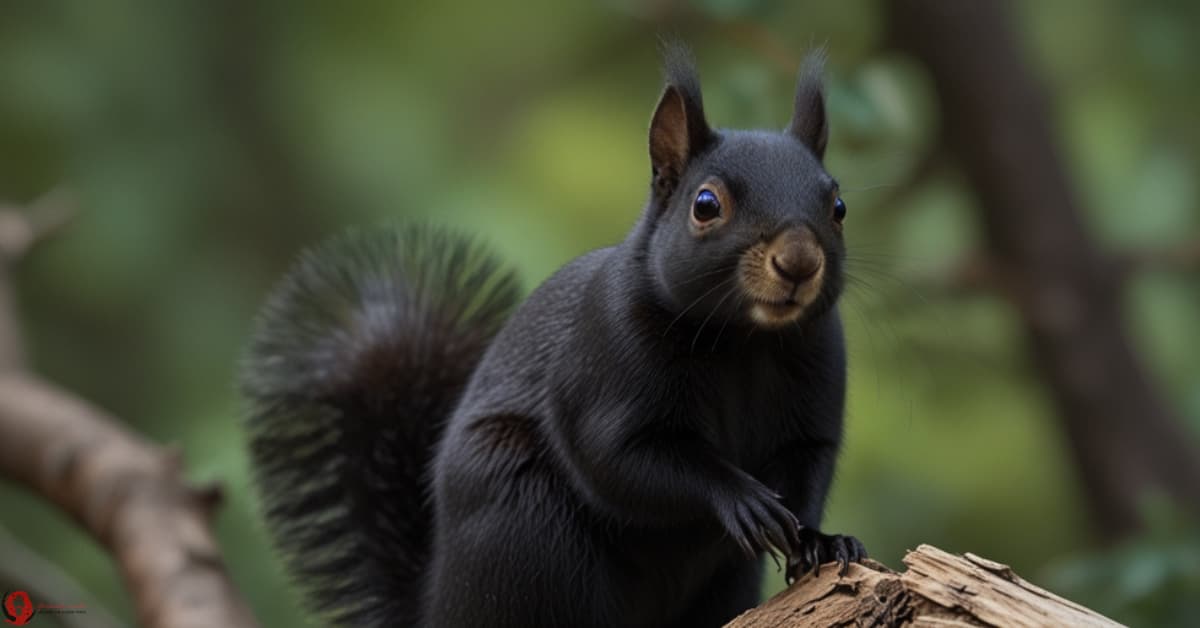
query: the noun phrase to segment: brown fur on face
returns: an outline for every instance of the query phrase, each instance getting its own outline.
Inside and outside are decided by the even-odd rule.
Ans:
[[[753,322],[765,328],[778,328],[797,321],[806,309],[819,295],[824,282],[825,256],[814,234],[807,227],[798,227],[782,232],[771,241],[757,243],[744,252],[739,263],[739,279],[743,292],[750,300],[749,315]]]

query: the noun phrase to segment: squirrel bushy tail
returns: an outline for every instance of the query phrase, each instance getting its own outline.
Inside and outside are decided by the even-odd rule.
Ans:
[[[414,625],[418,620],[422,573],[426,570],[432,530],[426,468],[443,428],[485,349],[519,299],[516,276],[470,239],[442,230],[411,225],[346,232],[305,253],[270,295],[260,316],[240,376],[240,388],[250,407],[247,422],[254,475],[269,528],[292,576],[305,587],[311,606],[337,625],[370,626]]]

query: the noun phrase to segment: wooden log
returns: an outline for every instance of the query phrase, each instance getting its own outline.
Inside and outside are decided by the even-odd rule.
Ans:
[[[1119,624],[1085,607],[1038,587],[1019,577],[1007,566],[972,554],[954,555],[929,545],[921,545],[902,559],[908,570],[900,574],[875,561],[851,565],[845,576],[839,576],[837,565],[825,565],[818,575],[806,576],[759,607],[748,611],[727,624],[727,628],[744,628],[834,626],[910,626],[917,627],[998,626],[1022,628],[1076,626],[1115,627]]]

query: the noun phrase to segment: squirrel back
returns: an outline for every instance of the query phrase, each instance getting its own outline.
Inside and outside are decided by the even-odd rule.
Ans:
[[[270,295],[260,315],[240,376],[239,385],[250,406],[247,424],[252,462],[267,524],[293,576],[332,623],[356,626],[414,625],[417,621],[422,576],[428,559],[431,529],[426,470],[434,445],[480,357],[519,299],[516,277],[471,239],[428,227],[406,226],[373,231],[351,230],[304,253]]]

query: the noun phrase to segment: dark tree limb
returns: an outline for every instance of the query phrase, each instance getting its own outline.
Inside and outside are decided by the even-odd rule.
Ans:
[[[1132,247],[1114,252],[1112,258],[1117,280],[1124,283],[1139,275],[1156,273],[1193,275],[1200,270],[1200,235],[1168,244],[1159,243],[1149,246]],[[998,292],[1015,300],[1015,296],[1007,293],[1002,278],[1004,274],[1002,264],[994,259],[987,252],[975,251],[966,254],[946,267],[915,278],[915,284],[937,293],[974,293],[984,291]]]
[[[1140,247],[1123,251],[1116,259],[1116,265],[1119,275],[1123,279],[1140,272],[1152,271],[1174,273],[1190,273],[1194,275],[1200,268],[1200,235],[1164,246]]]
[[[23,371],[18,330],[10,298],[0,304],[0,364],[0,475],[23,484],[70,515],[114,556],[132,596],[140,625],[156,628],[246,628],[258,625],[228,576],[211,529],[211,517],[220,497],[216,488],[194,488],[182,481],[179,453],[158,447],[125,430],[119,421],[68,392]],[[9,297],[8,265],[45,232],[35,221],[22,226],[19,219],[28,213],[6,212],[0,226],[0,296]]]
[[[1098,530],[1107,538],[1117,538],[1140,528],[1139,502],[1148,491],[1159,490],[1192,509],[1200,509],[1200,457],[1192,437],[1152,383],[1152,378],[1134,352],[1121,308],[1120,265],[1102,253],[1086,229],[1078,200],[1063,168],[1048,115],[1046,97],[1021,56],[1003,1],[895,0],[887,4],[890,43],[914,55],[931,73],[940,105],[943,137],[977,195],[992,264],[990,276],[1000,282],[1021,313],[1037,370],[1046,381],[1069,444]]]
[[[74,213],[74,207],[64,190],[54,190],[24,208],[0,203],[0,370],[19,367],[24,361],[24,349],[18,325],[12,285],[7,269],[20,260],[35,243],[52,235],[65,225]]]

